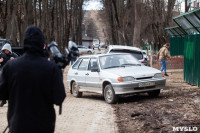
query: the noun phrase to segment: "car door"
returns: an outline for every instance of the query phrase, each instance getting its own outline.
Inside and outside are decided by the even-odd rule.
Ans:
[[[88,90],[90,91],[97,92],[101,93],[102,91],[100,87],[100,72],[92,72],[91,70],[94,68],[99,70],[99,67],[97,58],[91,58],[88,66],[88,70],[86,74],[86,85]]]
[[[88,49],[85,47],[83,47],[83,50],[84,54],[87,54]]]
[[[86,82],[84,81],[86,81],[85,77],[86,77],[87,70],[88,68],[89,58],[83,58],[79,66],[78,67],[76,74],[75,72],[77,83],[80,88],[81,90],[81,88],[84,89],[86,88]]]
[[[79,54],[83,54],[83,49],[80,45],[78,48],[79,52]]]

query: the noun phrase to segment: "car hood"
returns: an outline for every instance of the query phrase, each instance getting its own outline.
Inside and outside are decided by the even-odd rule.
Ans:
[[[125,67],[121,67],[108,69],[104,69],[103,71],[121,76],[121,77],[132,76],[136,78],[143,77],[147,77],[154,76],[155,73],[162,73],[158,70],[150,67],[144,66],[127,66]]]

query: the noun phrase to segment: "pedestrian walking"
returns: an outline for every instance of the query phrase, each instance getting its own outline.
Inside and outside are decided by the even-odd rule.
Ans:
[[[0,77],[0,99],[8,100],[8,109],[7,116],[9,132],[12,133],[53,133],[55,128],[55,123],[56,117],[55,112],[54,105],[61,105],[64,100],[66,96],[65,90],[63,82],[62,72],[54,62],[48,61],[44,54],[43,50],[45,42],[43,33],[37,26],[31,26],[26,29],[24,36],[24,49],[25,53],[21,56],[13,60],[7,62],[3,68]]]
[[[170,48],[170,44],[168,43],[167,43],[164,45],[163,46],[159,51],[157,55],[157,59],[159,59],[161,63],[161,69],[160,70],[161,72],[164,71],[164,75],[167,76],[168,76],[167,72],[166,71],[166,60],[171,57],[168,55],[168,49]]]
[[[101,48],[100,43],[98,47],[99,53],[101,50]]]
[[[4,65],[5,64],[6,64],[8,60],[11,60],[17,57],[18,55],[13,52],[12,53],[11,45],[8,43],[7,43],[2,47],[0,55],[0,71]],[[2,106],[7,103],[6,100],[2,100],[1,105],[0,103],[0,107],[4,107]]]
[[[71,41],[69,41],[68,50],[69,48],[69,60],[71,61],[71,65],[73,65],[73,64],[79,56],[79,53],[78,46],[76,45],[77,44]]]

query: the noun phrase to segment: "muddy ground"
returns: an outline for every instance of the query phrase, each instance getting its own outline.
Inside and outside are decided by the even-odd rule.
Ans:
[[[183,72],[178,73],[173,73],[169,74],[169,77],[166,77],[167,81],[166,86],[166,90],[163,90],[158,98],[151,98],[146,94],[134,95],[124,96],[120,97],[118,104],[112,105],[117,118],[116,122],[119,128],[119,133],[140,133],[147,132],[152,133],[169,132],[173,132],[173,127],[193,127],[191,128],[197,127],[200,133],[200,104],[197,99],[200,98],[200,88],[195,86],[191,86],[191,85],[183,81]]]

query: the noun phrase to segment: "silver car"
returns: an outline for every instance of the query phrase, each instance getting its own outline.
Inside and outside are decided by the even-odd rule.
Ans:
[[[90,49],[84,46],[78,46],[79,52],[79,54],[93,54],[94,52],[94,50],[92,49]]]
[[[159,70],[149,67],[145,66],[130,54],[116,53],[114,54],[106,54],[92,55],[84,56],[80,57],[68,71],[68,80],[67,80],[71,94],[72,94],[76,97],[81,97],[83,92],[93,92],[103,94],[106,102],[111,104],[117,102],[119,95],[124,94],[147,92],[151,96],[158,96],[160,92],[160,89],[164,89],[166,80],[162,75],[162,74]]]

